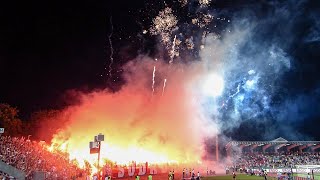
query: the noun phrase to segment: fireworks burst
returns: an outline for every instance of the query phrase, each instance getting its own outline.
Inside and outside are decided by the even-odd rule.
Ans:
[[[206,7],[210,5],[211,1],[212,0],[199,0],[199,3],[201,7]]]
[[[157,17],[153,19],[153,25],[150,29],[150,33],[153,35],[158,35],[161,37],[161,41],[165,46],[169,53],[171,52],[170,57],[171,58],[170,61],[172,61],[172,60],[176,54],[173,50],[172,52],[172,46],[173,48],[175,47],[177,42],[179,42],[175,40],[177,39],[175,35],[173,44],[171,41],[173,34],[172,36],[173,31],[177,30],[178,29],[177,25],[178,21],[176,16],[174,14],[173,16],[173,11],[171,8],[167,7],[162,11],[160,11]]]
[[[196,25],[201,28],[202,28],[210,24],[212,21],[214,17],[210,14],[200,14],[197,18],[193,18],[191,22],[192,22],[192,24]]]
[[[186,6],[188,4],[188,0],[179,0],[180,3],[182,7]]]
[[[162,35],[162,33],[171,33],[172,31],[176,26],[178,21],[176,16],[174,15],[173,14],[172,9],[168,7],[167,7],[162,11],[160,11],[158,16],[153,20],[153,25],[150,29],[150,32],[154,35]]]

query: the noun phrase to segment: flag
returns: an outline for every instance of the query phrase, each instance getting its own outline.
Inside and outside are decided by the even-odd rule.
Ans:
[[[99,148],[90,148],[90,154],[95,154],[99,153]]]

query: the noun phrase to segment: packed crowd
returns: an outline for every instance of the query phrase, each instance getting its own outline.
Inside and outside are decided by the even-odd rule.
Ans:
[[[305,152],[301,153],[296,152],[294,153],[292,152],[286,153],[282,152],[284,153],[245,153],[240,155],[233,158],[233,165],[234,165],[239,168],[253,168],[255,167],[260,168],[258,167],[267,168],[289,168],[293,167],[297,165],[320,165],[320,153],[309,153]]]
[[[75,162],[71,161],[70,160],[67,155],[61,152],[51,152],[43,142],[39,142],[31,141],[22,137],[23,138],[18,138],[6,136],[0,136],[0,160],[26,173],[26,179],[32,179],[33,172],[37,171],[41,171],[46,172],[46,176],[50,179],[74,179],[79,176],[81,176],[84,172],[76,166]],[[1,176],[8,176],[5,174],[1,174]]]

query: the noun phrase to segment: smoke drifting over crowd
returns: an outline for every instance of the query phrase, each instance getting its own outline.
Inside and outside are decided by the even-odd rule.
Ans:
[[[169,58],[157,59],[144,55],[140,55],[125,65],[123,76],[126,82],[119,91],[113,93],[107,89],[86,93],[79,93],[80,103],[66,108],[65,113],[69,114],[69,124],[54,136],[53,143],[65,149],[73,156],[87,158],[80,155],[88,153],[88,143],[98,132],[106,135],[106,141],[102,151],[102,156],[122,164],[134,160],[142,162],[200,162],[208,150],[206,146],[210,146],[210,139],[217,135],[229,137],[235,137],[235,133],[240,138],[269,140],[278,136],[286,136],[286,138],[301,138],[305,136],[296,132],[297,126],[291,124],[299,123],[300,109],[306,117],[314,116],[314,112],[319,111],[319,107],[315,107],[316,101],[309,99],[308,95],[290,94],[291,90],[284,86],[288,72],[296,70],[299,63],[293,51],[298,40],[298,36],[306,42],[318,42],[319,38],[316,32],[319,23],[310,24],[310,33],[302,34],[295,34],[295,29],[302,23],[302,19],[308,18],[315,20],[313,12],[307,13],[304,7],[307,2],[270,2],[264,5],[252,4],[244,9],[232,9],[228,12],[219,12],[210,5],[211,1],[199,1],[198,7],[194,7],[195,2],[181,1],[179,7],[183,11],[187,10],[191,15],[187,17],[181,17],[177,9],[166,7],[153,20],[153,25],[140,32],[145,36],[153,36],[160,37],[160,42],[166,51]],[[301,103],[305,103],[304,98],[309,100],[307,105],[314,109],[305,109]],[[298,114],[292,118],[292,113]]]
[[[66,138],[67,148],[76,154],[70,153],[76,157],[80,156],[80,152],[86,155],[88,151],[88,142],[99,132],[105,133],[106,139],[105,145],[102,150],[103,154],[110,159],[119,163],[124,163],[134,160],[141,162],[149,161],[150,162],[197,162],[201,160],[201,153],[202,139],[207,136],[217,133],[217,129],[200,110],[200,105],[195,97],[191,84],[199,78],[195,75],[203,73],[203,68],[198,65],[190,66],[179,65],[172,67],[162,62],[154,62],[148,58],[144,58],[130,62],[126,66],[126,71],[125,75],[127,82],[120,91],[113,93],[103,90],[81,95],[79,105],[70,107],[66,110],[70,116],[70,121],[67,127],[56,136],[54,142],[61,144]],[[157,75],[154,82],[156,82],[154,95],[152,96],[151,86],[152,68],[155,64],[157,67]],[[162,84],[165,76],[170,78],[163,96],[161,96]]]

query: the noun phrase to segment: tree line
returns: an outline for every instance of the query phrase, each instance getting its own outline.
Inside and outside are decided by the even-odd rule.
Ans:
[[[62,111],[49,109],[50,110],[42,110],[32,113],[28,119],[23,120],[19,118],[19,112],[18,108],[5,103],[0,103],[0,128],[6,129],[2,135],[16,137],[22,137],[20,136],[29,137],[35,140],[40,140],[50,142],[54,134],[56,134],[63,126],[67,121],[67,116],[63,116]]]

